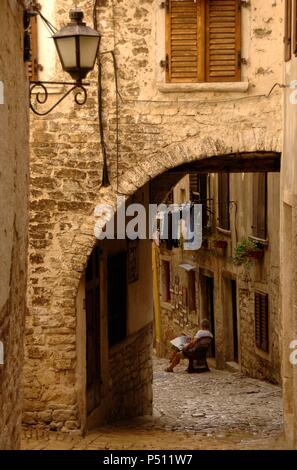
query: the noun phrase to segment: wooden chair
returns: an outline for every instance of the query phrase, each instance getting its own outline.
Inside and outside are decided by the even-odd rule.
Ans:
[[[188,356],[189,363],[187,369],[188,373],[199,373],[206,372],[210,371],[207,361],[207,353],[209,349],[212,339],[208,337],[200,339],[196,348],[192,350]]]

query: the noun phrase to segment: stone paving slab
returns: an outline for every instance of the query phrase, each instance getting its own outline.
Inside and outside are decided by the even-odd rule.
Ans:
[[[162,359],[154,359],[154,415],[105,426],[82,437],[75,435],[55,433],[40,429],[27,428],[24,432],[22,448],[35,450],[46,449],[52,450],[71,449],[77,450],[132,449],[286,449],[282,434],[283,427],[281,391],[280,387],[246,377],[237,372],[221,371],[214,369],[204,374],[187,374],[185,371],[186,363],[179,365],[173,374],[164,372],[167,361]]]

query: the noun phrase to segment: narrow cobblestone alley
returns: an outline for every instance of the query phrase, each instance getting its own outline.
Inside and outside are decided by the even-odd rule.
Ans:
[[[154,359],[154,416],[141,418],[104,427],[90,433],[84,438],[74,435],[68,435],[40,430],[25,429],[23,437],[23,449],[42,450],[71,449],[75,450],[86,449],[94,450],[111,449],[253,449],[281,449],[285,448],[282,438],[282,414],[281,391],[279,387],[234,373],[212,369],[210,373],[189,375],[185,371],[185,362],[178,366],[174,375],[163,372],[167,361],[163,359]]]

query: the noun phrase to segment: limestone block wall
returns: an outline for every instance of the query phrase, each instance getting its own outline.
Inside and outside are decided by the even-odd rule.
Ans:
[[[24,324],[26,309],[27,247],[27,203],[28,181],[28,105],[27,91],[26,68],[23,59],[23,12],[21,2],[11,1],[1,2],[0,13],[0,76],[2,96],[0,100],[0,159],[1,163],[0,180],[0,339],[3,345],[4,353],[4,365],[0,365],[0,450],[18,448],[20,443],[20,432],[22,401],[22,381]]]
[[[111,187],[102,189],[102,158],[98,126],[97,87],[98,83],[96,71],[88,77],[91,83],[87,104],[81,108],[68,99],[46,118],[32,118],[31,149],[30,238],[28,307],[26,347],[25,390],[26,421],[35,425],[47,409],[55,410],[69,406],[78,411],[76,336],[76,319],[75,301],[81,277],[94,244],[94,209],[99,202],[115,203],[116,190],[126,195],[132,194],[151,179],[166,170],[184,162],[233,152],[261,150],[280,151],[282,130],[280,92],[276,89],[270,96],[266,96],[275,82],[281,82],[282,34],[282,14],[280,1],[274,5],[257,0],[243,12],[243,42],[247,65],[243,65],[243,88],[239,91],[231,87],[226,91],[212,90],[188,92],[182,87],[176,92],[164,92],[158,84],[164,82],[164,74],[158,65],[165,46],[160,33],[164,32],[164,11],[160,9],[159,1],[149,0],[101,0],[97,9],[99,29],[102,35],[101,56],[102,63],[103,123]],[[57,27],[68,21],[68,10],[74,6],[72,0],[55,0],[53,21]],[[94,1],[82,0],[78,4],[86,12],[86,23],[92,24]],[[114,50],[116,58],[119,94],[117,115],[114,69],[110,50]],[[56,69],[52,76],[67,79],[56,64]],[[51,102],[60,95],[57,89],[50,97]],[[60,339],[58,346],[53,339],[56,334]]]
[[[106,421],[112,421],[135,416],[148,415],[152,414],[152,352],[151,348],[152,342],[152,323],[141,330],[139,334],[127,341],[125,345],[115,349],[109,357],[109,368],[112,384],[112,393],[107,398],[107,409],[105,409]]]

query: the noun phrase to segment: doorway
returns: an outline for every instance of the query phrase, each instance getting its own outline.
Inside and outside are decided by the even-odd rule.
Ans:
[[[235,280],[231,280],[231,285],[232,307],[232,314],[233,336],[233,360],[238,363],[238,329],[237,308],[237,289],[236,282]]]
[[[107,293],[108,315],[108,342],[109,348],[126,338],[127,330],[127,252],[121,252],[119,253],[108,256],[107,265]]]
[[[96,246],[93,251],[88,261],[85,278],[85,292],[86,314],[86,352],[87,374],[87,389],[86,393],[87,397],[87,415],[90,415],[93,410],[100,404],[101,373],[100,342],[100,251],[98,246]]]
[[[210,353],[210,357],[215,358],[216,353],[215,338],[215,326],[214,303],[214,279],[212,275],[200,274],[201,296],[201,306],[202,316],[201,320],[206,317],[210,323],[210,330],[213,335],[213,340],[211,344]]]
[[[224,280],[224,316],[225,330],[226,346],[226,350],[225,354],[226,362],[232,362],[239,363],[239,347],[238,324],[237,297],[237,283],[235,279],[226,277]]]

